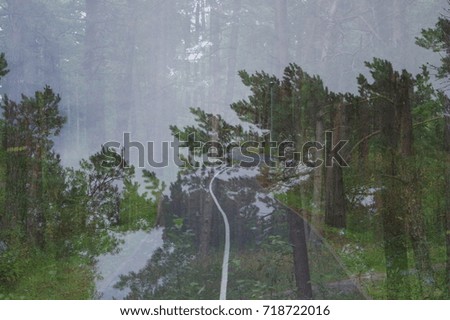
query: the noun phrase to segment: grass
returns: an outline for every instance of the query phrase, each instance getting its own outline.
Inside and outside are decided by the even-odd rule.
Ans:
[[[376,243],[367,240],[367,235],[362,234],[355,232],[347,232],[343,234],[335,230],[329,228],[325,230],[325,236],[328,240],[351,273],[357,277],[360,281],[361,285],[372,299],[387,299],[385,276],[385,258],[382,243]],[[406,276],[410,285],[411,299],[442,299],[446,297],[443,288],[445,288],[445,246],[430,246],[430,259],[434,268],[435,283],[425,286],[421,284],[415,271],[414,254],[411,248],[408,252],[408,264],[412,274]]]
[[[8,284],[8,286],[0,286],[0,299],[17,299],[50,300],[58,299],[67,300],[76,300],[93,299],[95,290],[93,269],[87,261],[83,258],[74,256],[58,259],[47,252],[35,252],[27,257],[22,257],[20,269],[20,275],[15,282]]]

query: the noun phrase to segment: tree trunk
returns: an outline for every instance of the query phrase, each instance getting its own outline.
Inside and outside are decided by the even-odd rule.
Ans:
[[[127,0],[127,11],[126,17],[129,22],[124,29],[124,37],[126,40],[126,44],[122,68],[122,72],[120,76],[120,80],[117,84],[116,93],[116,100],[120,109],[118,111],[117,123],[114,130],[122,129],[127,131],[136,130],[136,124],[138,117],[136,108],[135,93],[135,83],[134,79],[135,73],[135,57],[137,22],[137,11],[138,9],[135,1]]]
[[[387,278],[386,277],[387,287],[387,299],[406,299],[410,298],[410,291],[409,282],[407,278],[408,271],[407,252],[407,248],[405,232],[405,218],[404,209],[401,200],[401,194],[400,190],[403,186],[399,181],[394,178],[397,174],[397,166],[396,161],[397,155],[391,155],[388,159],[386,177],[382,179],[383,183],[383,190],[381,191],[382,205],[381,214],[382,218]]]
[[[325,28],[322,32],[322,49],[320,55],[320,61],[317,62],[320,64],[320,74],[323,75],[329,84],[339,88],[342,84],[338,83],[339,79],[336,76],[340,76],[336,67],[336,63],[332,63],[334,58],[333,56],[337,53],[337,40],[339,39],[339,35],[336,23],[337,10],[339,6],[339,0],[325,0],[320,3],[323,8],[326,8],[325,17],[327,21],[323,24]],[[331,74],[336,75],[333,77],[326,76]]]
[[[206,262],[206,259],[208,255],[211,240],[212,222],[212,214],[213,202],[210,195],[204,192],[200,192],[200,217],[201,221],[200,223],[201,227],[200,232],[199,255],[202,262]]]
[[[28,205],[27,189],[29,166],[29,158],[25,151],[16,151],[16,148],[24,146],[24,141],[20,137],[13,123],[13,119],[5,117],[4,150],[6,149],[5,198],[1,229],[6,230],[15,230],[20,229],[25,230]]]
[[[432,289],[432,287],[435,283],[434,278],[434,271],[431,263],[430,254],[425,228],[425,223],[422,208],[421,200],[422,196],[417,176],[408,179],[408,184],[403,188],[404,200],[408,212],[407,221],[408,231],[414,253],[415,263],[418,274],[420,287],[420,291],[426,288]]]
[[[420,282],[420,290],[434,284],[434,274],[431,263],[429,249],[425,229],[425,223],[422,209],[421,198],[422,200],[420,181],[420,170],[417,166],[417,162],[413,156],[413,133],[411,107],[410,97],[412,96],[413,85],[410,81],[408,74],[404,73],[401,79],[401,85],[398,91],[401,95],[401,102],[398,107],[400,119],[400,132],[401,136],[400,145],[400,157],[399,161],[403,164],[400,172],[403,180],[408,183],[401,188],[402,200],[406,209],[407,218],[406,221],[409,235],[413,249],[416,266]]]
[[[293,248],[294,268],[294,272],[297,290],[297,295],[298,299],[308,300],[313,298],[312,288],[310,278],[309,262],[306,241],[305,227],[303,218],[296,213],[289,210],[288,214],[289,232],[289,237]]]
[[[101,74],[105,60],[100,44],[102,43],[101,24],[102,2],[97,0],[86,0],[86,20],[85,43],[84,66],[86,85],[86,98],[85,121],[84,126],[88,125],[87,119],[90,119],[89,123],[97,130],[89,133],[97,139],[89,139],[91,151],[99,149],[98,141],[105,141],[105,132],[107,119],[107,115],[104,97],[105,91],[104,80]]]
[[[369,139],[365,139],[359,146],[358,159],[358,168],[363,179],[366,178],[367,172],[366,168],[369,155]],[[356,119],[361,119],[360,126],[360,139],[368,136],[373,131],[371,123],[370,110],[366,107],[361,110]]]
[[[405,224],[406,214],[402,197],[402,188],[404,188],[404,183],[399,175],[399,165],[400,155],[399,151],[400,133],[400,120],[397,114],[397,106],[389,103],[386,103],[381,106],[380,111],[382,115],[382,124],[381,133],[384,150],[382,168],[381,183],[382,181],[381,199],[382,203],[381,214],[383,229],[384,248],[385,254],[387,279],[387,299],[406,299],[410,298],[410,288],[409,281],[407,277],[408,271],[407,249]]]
[[[11,30],[7,41],[10,48],[10,56],[7,57],[9,69],[14,70],[4,79],[5,83],[5,91],[8,92],[8,96],[13,99],[20,99],[21,94],[26,94],[28,90],[26,81],[25,80],[26,68],[29,62],[27,58],[28,47],[28,43],[26,43],[26,32],[27,34],[26,26],[23,22],[24,16],[26,16],[27,1],[23,0],[7,0],[8,18],[10,22],[10,26]]]
[[[332,160],[336,155],[330,152],[332,151],[327,149],[327,159],[332,159],[326,168],[325,199],[325,223],[329,226],[337,228],[346,228],[346,203],[343,178],[343,170],[340,165]],[[345,109],[345,104],[343,103],[336,106],[336,110],[333,111],[334,115],[332,121],[334,125],[333,137],[331,143],[327,142],[327,148],[336,145],[341,140],[345,139],[346,114]],[[345,158],[345,155],[341,155]]]
[[[275,75],[282,75],[285,68],[289,62],[289,50],[288,27],[287,4],[287,0],[276,0],[275,3],[275,39],[274,43],[275,45],[274,50],[276,59],[275,64]]]
[[[446,200],[445,207],[446,231],[446,247],[447,253],[446,272],[447,294],[450,298],[450,101],[447,97],[445,108],[444,140],[445,162],[445,192],[444,196]]]
[[[332,227],[337,228],[346,228],[346,206],[344,189],[342,168],[336,164],[335,166],[326,168],[326,187],[325,196],[326,200],[325,209],[325,224]]]
[[[321,74],[328,75],[331,68],[330,61],[330,56],[335,50],[335,46],[336,38],[335,34],[334,21],[339,0],[334,0],[330,1],[322,1],[321,6],[327,8],[327,18],[328,22],[325,26],[320,55]],[[326,181],[324,186],[324,178],[325,170],[322,165],[321,167],[315,168],[313,180],[313,204],[315,208],[313,215],[313,224],[319,229],[323,222],[322,212],[324,208],[323,201],[324,192],[325,192],[325,196],[330,192],[328,183],[333,183],[334,180]],[[324,140],[324,122],[323,115],[324,111],[321,107],[317,112],[316,119],[316,127],[315,131],[316,141],[323,142]],[[323,150],[314,152],[316,157],[323,159]]]
[[[241,0],[234,0],[232,22],[231,32],[229,42],[228,58],[227,73],[227,80],[225,94],[225,100],[224,98],[226,104],[232,104],[234,97],[234,88],[235,80],[237,76],[236,72],[237,56],[239,41],[240,19]]]
[[[318,14],[317,11],[318,7],[316,2],[305,2],[301,8],[305,9],[304,15],[306,20],[304,22],[304,31],[303,35],[300,39],[304,41],[296,43],[295,57],[295,61],[298,61],[298,64],[302,66],[311,65],[316,65],[317,62],[316,59],[318,57],[317,50],[317,42],[320,42],[320,38],[319,36],[321,33],[319,29],[320,22],[317,18]],[[298,13],[299,16],[302,13]]]
[[[27,216],[27,228],[30,241],[42,249],[45,243],[45,234],[44,236],[46,222],[43,205],[43,189],[44,185],[43,168],[44,163],[42,145],[41,141],[36,144],[36,153],[35,157],[32,161],[31,170],[31,175],[29,195],[30,202],[31,204]]]
[[[320,229],[323,224],[323,217],[322,213],[323,205],[322,198],[323,200],[323,175],[324,169],[322,165],[314,169],[313,180],[313,204],[314,208],[311,219],[312,223],[316,228]],[[324,131],[323,116],[321,110],[319,110],[316,116],[315,131],[315,141],[322,143],[324,143]],[[313,154],[314,159],[323,159],[324,150],[315,150]]]

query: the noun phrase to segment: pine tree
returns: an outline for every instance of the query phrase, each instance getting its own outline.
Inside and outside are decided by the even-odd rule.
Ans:
[[[22,101],[18,104],[5,96],[2,105],[5,126],[4,147],[7,153],[7,167],[6,171],[7,183],[5,211],[9,218],[8,226],[19,226],[23,233],[31,242],[43,247],[45,242],[44,235],[46,226],[45,201],[43,197],[45,192],[46,166],[56,155],[52,152],[53,144],[52,138],[58,135],[66,119],[59,114],[59,107],[60,97],[54,94],[51,88],[46,86],[43,91],[37,91],[33,97],[22,96]]]
[[[381,134],[378,150],[380,162],[378,177],[380,184],[381,202],[381,213],[386,261],[388,293],[389,298],[409,298],[409,285],[404,275],[408,269],[407,259],[408,239],[410,239],[414,253],[421,287],[435,283],[427,239],[425,231],[425,221],[421,202],[422,196],[419,160],[414,147],[413,132],[412,111],[415,105],[420,99],[420,93],[415,93],[415,84],[419,78],[415,78],[404,70],[400,73],[393,70],[391,62],[375,58],[372,63],[366,63],[374,80],[371,84],[362,76],[358,78],[362,95],[368,98],[379,118],[379,130],[373,132]]]
[[[447,295],[450,296],[450,100],[448,97],[448,89],[450,77],[450,19],[449,17],[450,9],[446,9],[446,14],[440,17],[434,28],[430,28],[422,31],[421,37],[417,38],[416,43],[420,46],[441,53],[441,65],[436,68],[437,73],[436,75],[438,79],[444,80],[444,86],[441,90],[443,105],[444,125],[443,136],[444,168],[445,191],[444,189],[445,207],[444,212],[446,232],[446,242],[447,256],[446,271]]]

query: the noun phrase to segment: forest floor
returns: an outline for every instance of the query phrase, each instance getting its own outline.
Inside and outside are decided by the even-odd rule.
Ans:
[[[94,266],[88,263],[85,258],[75,256],[71,256],[66,258],[56,258],[49,253],[43,252],[34,252],[21,261],[20,270],[20,275],[14,285],[4,288],[0,288],[0,299],[7,299],[54,300],[79,300],[92,299],[95,291],[94,278],[95,280]]]

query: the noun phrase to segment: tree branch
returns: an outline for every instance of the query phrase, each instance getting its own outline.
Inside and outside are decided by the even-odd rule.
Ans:
[[[364,137],[355,144],[351,150],[350,149],[349,155],[353,153],[358,146],[365,141],[376,135],[380,134],[381,132],[381,130],[377,130]],[[438,120],[443,118],[443,116],[441,115],[439,116],[438,116],[413,124],[413,128],[426,123]]]

